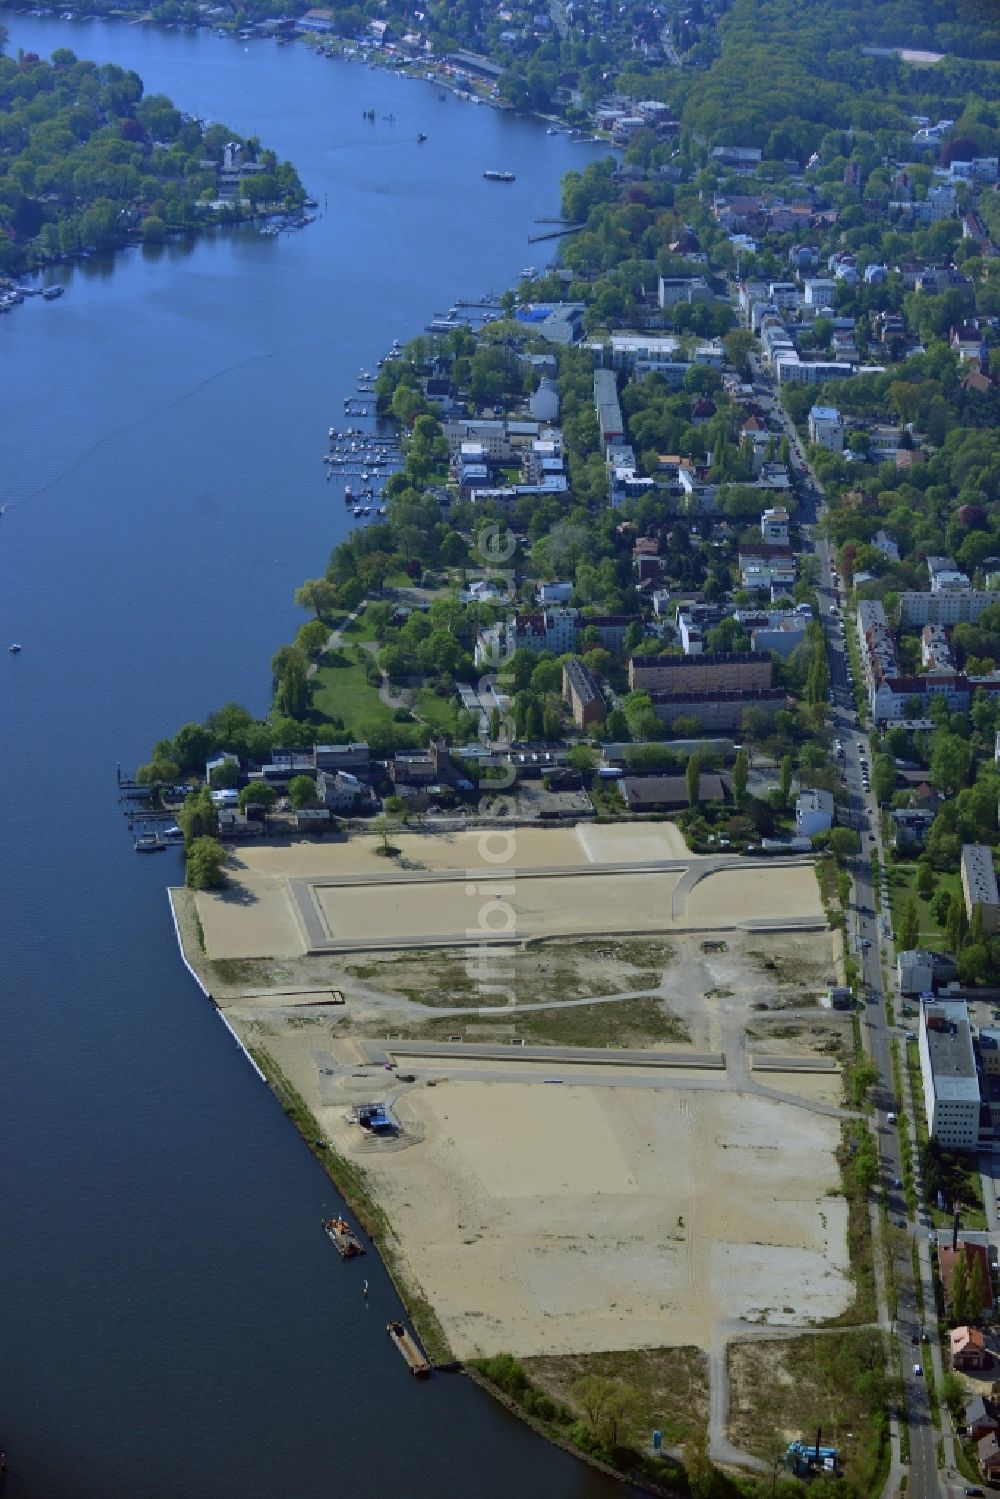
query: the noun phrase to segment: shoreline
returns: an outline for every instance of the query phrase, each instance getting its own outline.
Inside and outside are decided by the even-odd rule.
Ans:
[[[302,44],[320,56],[388,72],[400,78],[429,83],[462,99],[556,127],[576,144],[605,144],[610,151],[619,150],[605,133],[596,132],[596,127],[569,124],[562,115],[534,110],[520,110],[487,92],[478,92],[473,78],[459,80],[447,71],[447,62],[436,54],[425,57],[397,57],[377,48],[362,49],[358,38],[312,32],[272,33],[228,31],[207,22],[175,23],[157,21],[150,11],[133,14],[126,12],[73,12],[72,21],[147,27],[164,32],[177,31],[196,32],[239,43],[268,42],[282,46]],[[11,15],[59,20],[63,17],[58,7],[33,10],[10,7]]]
[[[371,1196],[358,1169],[323,1139],[312,1111],[266,1048],[251,1048],[242,1041],[188,955],[184,930],[189,926],[197,933],[200,924],[191,904],[185,887],[168,887],[167,893],[180,959],[204,998],[210,1003],[246,1060],[277,1101],[306,1148],[310,1151],[353,1216],[382,1264],[412,1326],[429,1357],[434,1373],[461,1373],[509,1413],[555,1447],[624,1486],[665,1499],[684,1491],[664,1486],[644,1475],[618,1468],[559,1433],[557,1426],[534,1415],[478,1368],[475,1360],[456,1358],[430,1302],[410,1284],[392,1242],[395,1234],[383,1208]]]

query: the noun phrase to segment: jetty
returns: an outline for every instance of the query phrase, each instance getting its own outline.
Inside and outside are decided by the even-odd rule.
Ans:
[[[431,1366],[413,1336],[401,1321],[393,1321],[387,1324],[387,1332],[409,1367],[412,1374],[417,1378],[428,1378],[431,1372]]]

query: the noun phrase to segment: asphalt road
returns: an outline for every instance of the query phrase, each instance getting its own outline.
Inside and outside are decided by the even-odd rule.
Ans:
[[[850,618],[845,619],[839,580],[834,580],[830,547],[815,531],[823,512],[822,490],[791,421],[773,392],[770,407],[788,436],[801,500],[800,517],[804,533],[819,562],[818,593],[821,621],[827,638],[831,693],[831,719],[834,735],[843,743],[841,766],[848,797],[847,808],[850,825],[861,834],[862,851],[853,871],[855,882],[847,936],[858,952],[864,997],[863,1023],[866,1048],[878,1071],[875,1124],[890,1227],[887,1251],[893,1258],[897,1296],[896,1316],[892,1330],[898,1341],[910,1438],[910,1459],[907,1483],[907,1499],[941,1499],[935,1432],[931,1419],[923,1368],[925,1351],[930,1358],[930,1345],[922,1341],[913,1277],[911,1244],[919,1227],[908,1218],[901,1182],[902,1169],[897,1126],[887,1118],[895,1110],[889,1025],[882,982],[882,957],[888,968],[893,958],[889,925],[882,927],[881,895],[872,888],[870,854],[877,847],[884,868],[877,803],[865,783],[864,769],[871,770],[871,750],[856,711],[844,630],[853,628]]]

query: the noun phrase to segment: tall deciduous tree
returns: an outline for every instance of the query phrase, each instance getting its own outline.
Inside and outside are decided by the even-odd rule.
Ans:
[[[964,1323],[969,1320],[972,1304],[970,1289],[970,1278],[964,1253],[958,1257],[953,1272],[951,1284],[951,1316],[957,1323]]]
[[[224,848],[214,837],[203,836],[195,839],[187,848],[185,877],[188,887],[198,890],[205,890],[217,888],[225,884],[225,874],[224,870],[226,855]]]
[[[696,752],[689,756],[685,773],[687,801],[692,808],[699,805],[700,797],[701,755]]]
[[[294,808],[301,810],[308,807],[314,803],[316,798],[316,784],[310,776],[301,775],[292,778],[288,784],[288,796]]]
[[[732,774],[733,793],[736,806],[741,809],[745,806],[747,790],[749,763],[746,751],[742,749],[737,753],[734,763]]]
[[[898,944],[901,951],[910,951],[919,945],[920,920],[919,910],[915,896],[911,893],[907,898],[900,918],[898,930]]]

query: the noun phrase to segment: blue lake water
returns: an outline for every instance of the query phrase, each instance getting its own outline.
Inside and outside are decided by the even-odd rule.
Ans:
[[[535,1437],[458,1375],[414,1384],[383,1331],[399,1304],[377,1261],[368,1260],[369,1304],[319,1229],[337,1197],[181,966],[164,890],[181,876],[176,854],[137,859],[116,804],[115,766],[145,759],[153,740],[231,698],[265,711],[271,653],[300,623],[291,595],[302,578],[319,573],[347,523],[336,485],[324,483],[326,436],[360,370],[462,295],[502,289],[545,247],[526,244],[536,217],[557,213],[560,174],[600,153],[419,83],[291,48],[129,26],[9,16],[10,46],[123,63],[183,108],[228,123],[293,159],[324,212],[310,229],[274,240],[249,229],[58,271],[67,295],[52,304],[33,299],[0,322],[0,646],[20,640],[21,656],[0,655],[0,787],[2,966],[0,970],[0,1276],[3,1346],[0,1423],[15,1499],[222,1499],[253,1494],[304,1499],[343,1493],[605,1499],[611,1485]],[[514,186],[484,183],[484,167],[514,170]]]

